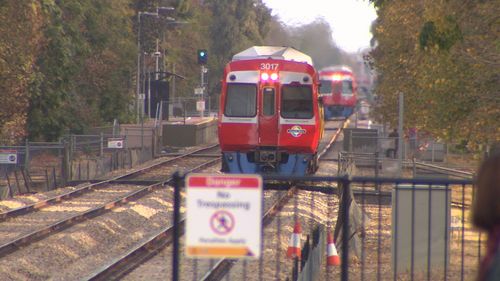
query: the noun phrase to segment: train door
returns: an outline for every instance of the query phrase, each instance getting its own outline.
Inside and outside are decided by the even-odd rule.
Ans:
[[[258,125],[259,127],[259,146],[277,146],[278,144],[279,131],[278,130],[278,114],[276,105],[277,97],[276,88],[267,86],[262,88],[261,103],[261,109],[259,115]]]

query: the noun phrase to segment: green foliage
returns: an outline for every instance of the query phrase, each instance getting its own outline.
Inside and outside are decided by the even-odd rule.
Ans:
[[[117,117],[122,119],[126,118],[130,101],[130,88],[128,82],[133,72],[135,44],[130,40],[133,36],[130,26],[131,22],[128,16],[132,13],[127,6],[128,2],[120,0],[106,1],[85,1],[69,0],[60,2],[43,1],[42,12],[45,22],[43,28],[44,42],[36,62],[37,75],[30,85],[30,106],[28,112],[28,132],[31,139],[55,140],[65,131],[80,132],[88,126],[99,124]]]
[[[432,21],[425,22],[420,33],[419,38],[420,45],[421,49],[429,48],[438,45],[439,49],[448,51],[456,42],[462,39],[462,34],[459,27],[454,18],[450,16],[446,16],[447,29],[442,32],[439,32],[436,27],[434,22]]]
[[[211,71],[210,81],[218,81],[211,84],[211,93],[218,93],[220,86],[219,81],[223,68],[235,53],[255,45],[262,45],[270,24],[271,20],[270,10],[263,4],[261,0],[208,0],[204,3],[209,7],[211,22],[210,20],[208,30],[210,37],[210,43],[209,50],[210,58],[209,67]]]
[[[377,47],[371,54],[379,78],[376,91],[380,98],[378,112],[384,120],[396,123],[397,96],[399,92],[405,93],[405,128],[415,127],[431,132],[434,136],[453,141],[463,140],[471,147],[477,147],[481,144],[490,143],[500,140],[500,129],[497,124],[500,119],[500,96],[498,95],[500,55],[497,44],[500,33],[498,16],[500,9],[493,1],[471,2],[464,3],[458,0],[440,1],[414,1],[392,0],[378,6],[378,18],[373,28]]]
[[[152,55],[156,50],[157,45],[164,54],[159,61],[160,70],[171,72],[175,68],[175,72],[187,78],[182,81],[176,80],[176,96],[192,97],[193,88],[199,85],[200,69],[196,62],[196,49],[207,49],[209,54],[209,95],[216,96],[219,92],[219,82],[223,68],[235,53],[255,45],[269,44],[278,45],[291,45],[311,55],[319,67],[329,64],[344,63],[343,55],[333,42],[329,25],[325,21],[319,20],[303,27],[287,27],[272,18],[270,9],[260,0],[100,0],[17,0],[0,2],[0,99],[0,142],[9,143],[21,142],[26,136],[33,140],[54,140],[67,132],[81,133],[89,126],[99,126],[118,118],[121,122],[134,119],[135,88],[136,84],[137,40],[140,39],[143,65],[146,72],[155,70],[155,59]],[[155,12],[158,6],[175,6],[175,11],[171,16],[181,23],[173,23],[164,18],[145,15],[141,18],[141,37],[137,38],[139,27],[137,19],[138,12]]]

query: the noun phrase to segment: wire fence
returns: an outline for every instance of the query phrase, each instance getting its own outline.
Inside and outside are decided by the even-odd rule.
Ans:
[[[0,199],[20,194],[50,190],[65,185],[69,182],[95,179],[103,176],[107,173],[118,169],[129,168],[149,160],[160,152],[160,138],[158,134],[158,128],[124,128],[123,135],[118,134],[70,135],[61,138],[59,142],[33,142],[27,141],[24,146],[0,146]]]
[[[270,218],[262,221],[262,256],[258,259],[229,260],[211,259],[191,259],[184,257],[182,249],[178,262],[173,265],[180,271],[180,280],[381,280],[472,280],[476,276],[480,260],[485,251],[485,235],[475,230],[471,224],[470,213],[475,190],[471,180],[352,177],[342,176],[338,177],[266,177],[265,192],[263,198],[264,213],[280,198],[292,191],[293,196]],[[211,279],[211,272],[219,265],[224,265],[220,278]],[[295,187],[290,190],[290,184],[277,184],[276,182],[293,182]],[[184,211],[184,201],[178,204],[179,211]]]
[[[204,98],[199,97],[187,98],[188,97],[177,98],[167,101],[162,101],[162,108],[168,108],[168,115],[165,111],[164,119],[169,120],[175,120],[180,119],[186,122],[186,119],[194,117],[209,117],[216,116],[218,111],[219,105],[219,96],[208,96]]]

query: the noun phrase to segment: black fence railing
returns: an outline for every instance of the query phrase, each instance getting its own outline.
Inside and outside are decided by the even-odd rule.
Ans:
[[[470,213],[475,191],[472,180],[383,178],[363,177],[277,177],[264,177],[265,183],[263,200],[264,212],[286,193],[292,195],[262,226],[262,254],[260,260],[232,260],[228,263],[222,260],[186,259],[177,243],[173,272],[178,272],[181,280],[252,280],[467,280],[474,280],[481,256],[485,251],[485,235],[473,228],[470,219]],[[293,234],[299,234],[302,255],[287,256]],[[225,264],[222,277],[217,279],[204,278],[220,264]],[[174,203],[177,209],[174,213],[180,216],[184,201]],[[174,241],[178,241],[181,235],[178,231]],[[175,188],[180,192],[182,180]],[[297,224],[302,232],[297,233]]]

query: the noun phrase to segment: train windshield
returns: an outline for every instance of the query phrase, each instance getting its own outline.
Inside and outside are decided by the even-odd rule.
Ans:
[[[330,80],[320,80],[321,85],[320,88],[320,93],[323,94],[331,94],[332,92],[332,81]]]
[[[333,93],[337,94],[341,93],[343,95],[352,95],[353,93],[352,81],[350,80],[343,80],[341,81],[335,81],[333,84]]]
[[[257,86],[254,84],[228,84],[227,89],[226,100],[224,110],[224,115],[230,117],[254,117],[256,114],[256,106]]]
[[[313,117],[313,106],[312,89],[310,85],[306,85],[296,86],[287,85],[282,87],[281,104],[281,115],[283,118],[304,119],[309,119]]]

